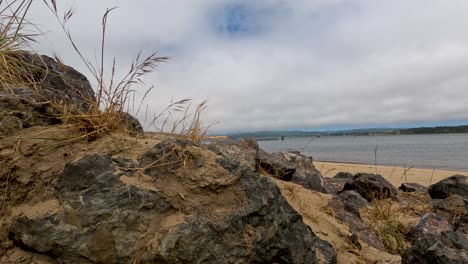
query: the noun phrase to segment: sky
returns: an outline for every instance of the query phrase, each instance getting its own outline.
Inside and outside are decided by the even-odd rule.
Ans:
[[[112,59],[116,58],[118,75],[124,73],[140,50],[145,56],[154,52],[171,58],[169,62],[161,64],[155,73],[146,76],[145,83],[156,86],[147,97],[143,109],[148,105],[148,113],[159,113],[172,101],[190,97],[194,103],[208,100],[208,107],[202,116],[205,125],[216,124],[210,128],[212,132],[294,129],[312,130],[369,127],[407,127],[423,125],[449,125],[468,124],[468,15],[468,1],[464,0],[352,0],[170,0],[90,0],[70,1],[58,1],[58,8],[61,13],[71,6],[75,11],[68,25],[75,41],[85,56],[94,62],[100,50],[101,20],[106,8],[119,7],[109,14],[106,43],[106,65],[111,65]],[[91,77],[61,30],[57,21],[41,1],[36,1],[29,18],[47,34],[39,38],[33,49],[48,56],[56,53],[67,64]],[[140,98],[146,91],[146,87],[135,87]],[[137,116],[143,123],[145,118],[143,110]]]

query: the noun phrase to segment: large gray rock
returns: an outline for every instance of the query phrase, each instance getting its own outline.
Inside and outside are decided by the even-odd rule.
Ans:
[[[352,181],[347,182],[344,186],[343,190],[354,190],[363,196],[366,200],[371,201],[375,199],[379,199],[394,198],[397,193],[396,188],[389,182],[380,175],[376,174],[358,173],[353,177]]]
[[[14,86],[6,84],[0,86],[0,136],[10,135],[19,129],[35,126],[53,125],[60,123],[63,110],[59,105],[67,105],[68,110],[74,110],[74,113],[79,112],[86,112],[90,107],[90,103],[95,100],[94,92],[85,76],[72,68],[62,64],[49,57],[26,52],[17,52],[9,54],[8,60],[14,60],[18,67],[23,68],[24,82],[28,83],[32,81],[36,82],[36,88]]]
[[[467,204],[468,200],[468,176],[460,175],[455,175],[440,181],[430,186],[428,191],[431,198],[436,199],[444,199],[448,197],[453,194],[457,194],[462,196]]]
[[[329,192],[334,194],[338,193],[343,190],[344,186],[347,182],[351,182],[355,176],[351,173],[347,172],[340,172],[335,175],[335,176],[331,178],[325,177],[326,187],[327,185],[327,190],[329,190]]]
[[[65,101],[81,109],[86,110],[89,108],[91,102],[95,100],[94,92],[87,79],[85,76],[71,67],[63,64],[50,57],[43,55],[39,55],[29,52],[18,52],[11,55],[20,61],[21,61],[25,72],[29,72],[40,87],[38,91],[38,96],[42,96],[46,100],[55,101],[53,102]],[[25,76],[25,78],[30,78],[30,76]]]
[[[284,181],[289,181],[300,185],[307,189],[313,190],[324,193],[328,193],[329,192],[326,186],[326,182],[321,174],[313,165],[313,158],[303,155],[298,152],[282,152],[269,154],[260,149],[258,155],[258,166],[275,177],[276,177]]]
[[[461,219],[466,213],[464,200],[462,196],[455,194],[443,199],[434,199],[431,201],[432,211],[441,216],[445,218],[449,223],[453,224]]]
[[[340,193],[337,195],[333,196],[328,205],[333,209],[335,217],[339,220],[345,223],[349,228],[349,232],[353,233],[357,237],[369,245],[384,252],[387,252],[387,249],[381,240],[370,227],[365,224],[362,220],[360,216],[360,209],[370,204],[358,193],[352,190],[348,190]]]
[[[434,245],[427,249],[425,256],[426,263],[443,264],[468,264],[468,239],[467,235],[457,232],[450,231],[448,232],[442,232],[441,237]]]
[[[413,228],[410,232],[408,237],[412,246],[402,255],[402,263],[466,263],[466,251],[465,244],[466,246],[466,235],[458,231],[457,234],[453,234],[452,227],[446,219],[432,212],[430,212],[423,216]],[[451,259],[461,260],[461,262],[450,262]],[[460,258],[453,258],[457,255],[462,257]]]
[[[187,141],[166,140],[148,149],[137,161],[103,154],[87,156],[68,164],[58,179],[55,188],[55,195],[59,202],[59,208],[46,214],[23,216],[15,220],[9,229],[10,239],[22,249],[51,257],[58,263],[317,263],[317,255],[325,256],[325,263],[336,263],[336,254],[329,243],[319,239],[303,221],[301,216],[289,205],[274,182],[250,169],[251,164],[245,163],[241,160],[227,161],[225,155],[230,152],[235,158],[235,150],[217,146],[218,153]]]
[[[275,153],[269,154],[259,148],[258,157],[258,166],[265,171],[275,177],[284,181],[291,181],[296,170],[296,165],[295,163],[284,158],[283,153]]]

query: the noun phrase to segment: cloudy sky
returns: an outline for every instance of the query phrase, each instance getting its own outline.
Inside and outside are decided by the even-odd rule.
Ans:
[[[99,51],[101,17],[107,8],[118,7],[109,17],[106,55],[108,59],[116,57],[119,72],[124,72],[139,50],[148,55],[155,51],[172,58],[170,62],[160,65],[157,72],[147,77],[147,83],[157,85],[146,101],[150,113],[159,113],[173,99],[191,98],[196,102],[208,99],[208,108],[204,116],[205,123],[221,122],[211,129],[215,132],[275,129],[314,129],[457,124],[468,124],[468,0],[296,0],[292,1],[282,0],[93,0],[68,1],[58,0],[59,11],[74,6],[75,14],[69,25],[77,43],[88,58],[93,60]],[[47,39],[41,38],[35,48],[45,54],[57,53],[66,63],[87,74],[57,23],[40,0],[36,2],[30,18],[47,32]]]

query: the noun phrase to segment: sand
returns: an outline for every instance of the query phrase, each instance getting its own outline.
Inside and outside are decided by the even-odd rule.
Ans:
[[[391,182],[394,186],[400,186],[401,183],[408,182],[415,182],[425,186],[428,186],[432,184],[456,174],[468,175],[468,172],[458,171],[438,170],[419,168],[406,168],[406,176],[405,175],[405,170],[403,167],[385,166],[377,165],[377,168],[373,165],[359,164],[344,163],[326,162],[314,161],[314,165],[325,177],[333,177],[339,172],[345,172],[356,173],[360,172],[371,173],[377,173],[381,175]]]

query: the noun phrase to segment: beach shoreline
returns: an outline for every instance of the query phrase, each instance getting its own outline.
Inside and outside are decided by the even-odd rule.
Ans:
[[[397,187],[406,182],[412,182],[427,186],[454,175],[460,174],[463,175],[468,175],[468,172],[464,171],[446,170],[427,168],[421,168],[392,166],[384,165],[364,164],[344,162],[318,161],[314,161],[314,166],[326,177],[333,177],[339,172],[349,172],[354,174],[359,172],[366,173],[376,173],[381,175],[388,180],[395,186]]]

